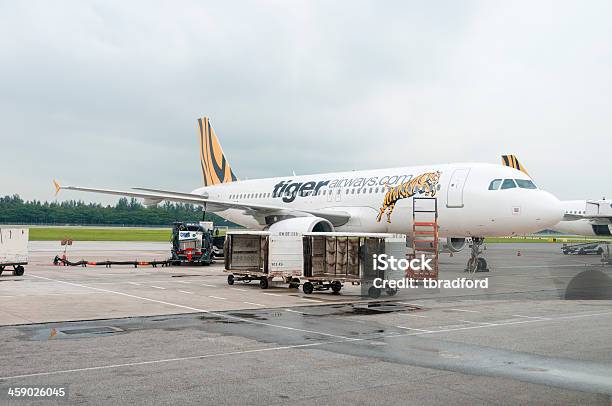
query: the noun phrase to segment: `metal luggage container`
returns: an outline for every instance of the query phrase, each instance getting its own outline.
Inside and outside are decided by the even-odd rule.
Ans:
[[[267,289],[274,278],[280,279],[292,288],[299,288],[300,278],[303,274],[302,245],[301,233],[293,232],[284,232],[274,233],[263,231],[229,231],[226,236],[224,247],[225,272],[230,273],[227,280],[229,285],[233,285],[236,280],[248,283],[254,280],[259,280],[261,289]]]
[[[302,288],[305,294],[310,294],[315,290],[331,290],[338,294],[346,282],[356,285],[364,285],[369,296],[380,296],[380,292],[376,292],[372,289],[371,282],[376,277],[391,277],[374,270],[373,254],[385,254],[389,248],[398,251],[398,246],[406,248],[405,237],[393,234],[373,233],[345,233],[334,232],[330,233],[305,233],[303,237],[304,257],[304,282]],[[398,290],[388,289],[387,294],[394,295]]]

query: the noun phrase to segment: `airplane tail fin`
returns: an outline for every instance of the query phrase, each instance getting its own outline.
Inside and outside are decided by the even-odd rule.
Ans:
[[[203,174],[204,186],[208,186],[236,181],[238,180],[223,152],[216,135],[207,117],[198,118],[198,134],[200,145],[200,155],[202,174]]]
[[[516,156],[514,155],[503,155],[501,156],[502,160],[502,165],[514,168],[520,171],[521,171],[527,175],[530,176],[523,165],[520,164]]]

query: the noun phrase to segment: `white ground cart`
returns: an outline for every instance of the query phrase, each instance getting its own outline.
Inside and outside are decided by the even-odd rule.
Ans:
[[[279,279],[288,284],[290,288],[298,288],[300,284],[300,278],[303,274],[302,241],[301,233],[293,232],[285,232],[273,233],[265,231],[228,231],[225,241],[224,250],[225,272],[229,273],[227,280],[229,285],[233,285],[237,281],[248,283],[258,279],[261,289],[267,289],[274,278]]]
[[[29,229],[11,228],[0,229],[0,275],[9,267],[13,267],[13,275],[20,276],[24,274],[25,270],[24,265],[27,265],[28,261],[28,253]]]

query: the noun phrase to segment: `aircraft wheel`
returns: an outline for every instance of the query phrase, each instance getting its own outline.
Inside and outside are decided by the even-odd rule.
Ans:
[[[228,275],[227,280],[228,285],[233,285],[235,281],[234,275],[230,275],[232,274]]]
[[[386,291],[385,291],[388,296],[394,296],[398,293],[398,289],[396,288],[387,288]]]
[[[486,258],[478,258],[477,263],[477,271],[485,271],[487,268],[487,263],[485,259]]]
[[[269,286],[269,282],[267,278],[263,277],[260,280],[260,288],[263,289],[267,289]]]
[[[22,276],[24,274],[25,270],[23,266],[19,265],[17,266],[16,266],[13,272],[13,275],[18,276]]]
[[[332,281],[331,284],[331,291],[332,289],[333,293],[338,294],[341,290],[342,289],[342,285],[340,281]]]
[[[314,290],[314,285],[310,282],[305,282],[302,287],[304,293],[307,294],[312,294]]]
[[[293,278],[289,284],[289,288],[298,289],[300,284],[300,280],[298,278]]]
[[[368,296],[374,299],[376,299],[380,297],[381,295],[381,289],[373,286],[371,286],[368,290]]]

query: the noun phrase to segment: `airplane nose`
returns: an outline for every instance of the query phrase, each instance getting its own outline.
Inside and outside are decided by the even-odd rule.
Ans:
[[[533,218],[541,230],[554,226],[561,221],[564,215],[564,210],[560,200],[550,193],[542,190],[538,190],[536,195],[530,203],[529,217]]]

